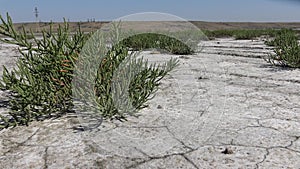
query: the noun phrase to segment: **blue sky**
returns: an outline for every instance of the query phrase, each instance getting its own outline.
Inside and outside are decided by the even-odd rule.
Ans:
[[[37,7],[39,11],[39,20],[44,21],[62,21],[64,17],[72,21],[86,21],[90,18],[94,18],[98,21],[109,21],[124,16],[135,13],[146,12],[159,12],[172,14],[188,20],[212,21],[229,22],[227,21],[248,22],[246,21],[255,22],[276,22],[280,21],[285,22],[300,21],[300,0],[187,0],[183,1],[175,0],[110,0],[108,1],[100,0],[20,0],[0,0],[0,13],[3,17],[7,11],[13,17],[14,22],[24,22],[35,21],[34,13],[33,12],[35,7]]]

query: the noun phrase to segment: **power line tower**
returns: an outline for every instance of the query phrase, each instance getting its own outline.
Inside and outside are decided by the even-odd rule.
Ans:
[[[35,7],[34,12],[34,13],[36,20],[36,32],[39,32],[40,29],[38,28],[40,27],[39,22],[39,12],[37,7]]]
[[[36,22],[38,22],[39,12],[38,13],[38,9],[39,8],[35,7],[34,12],[36,20]]]

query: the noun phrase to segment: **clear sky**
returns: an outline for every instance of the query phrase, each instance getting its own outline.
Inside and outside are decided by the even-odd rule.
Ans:
[[[188,20],[211,21],[216,21],[225,22],[229,21],[246,22],[248,21],[253,22],[257,21],[260,22],[289,22],[296,21],[300,22],[300,0],[180,0],[106,0],[108,1],[100,0],[17,0],[0,0],[0,12],[2,16],[8,12],[13,18],[13,22],[29,22],[35,21],[34,8],[37,7],[39,12],[39,20],[44,21],[61,21],[65,18],[71,21],[86,21],[90,18],[94,18],[98,21],[109,21],[124,16],[135,13],[146,12],[159,12],[172,14]]]

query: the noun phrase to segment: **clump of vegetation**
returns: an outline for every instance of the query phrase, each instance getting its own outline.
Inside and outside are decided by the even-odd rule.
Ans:
[[[240,40],[253,39],[257,37],[258,37],[268,34],[264,31],[262,30],[241,30],[237,32],[236,31],[235,36],[234,34],[236,40]]]
[[[278,65],[286,67],[299,68],[300,68],[300,48],[297,35],[294,31],[287,29],[283,29],[276,37],[274,40],[267,42],[268,45],[274,46],[274,53],[276,54],[270,54],[268,58],[266,58],[266,61],[274,65]]]
[[[196,52],[184,43],[172,37],[164,35],[165,34],[149,33],[141,33],[143,34],[138,34],[125,39],[120,43],[124,45],[124,46],[132,48],[134,50],[140,50],[154,48],[165,50],[173,54],[183,55],[187,55]]]
[[[233,37],[234,33],[234,30],[205,30],[202,32],[204,32],[206,36],[210,39],[218,38],[229,37]]]
[[[19,52],[22,56],[18,59],[16,68],[9,72],[5,66],[0,86],[0,90],[9,91],[10,95],[9,97],[10,101],[8,107],[11,109],[7,116],[0,115],[0,129],[18,125],[27,125],[34,120],[42,120],[53,117],[58,117],[67,113],[74,111],[74,99],[71,94],[78,91],[72,91],[72,80],[74,77],[74,72],[80,63],[76,63],[80,60],[80,54],[85,44],[90,36],[83,33],[80,29],[75,33],[70,33],[68,23],[65,22],[64,26],[60,26],[55,33],[50,25],[50,31],[42,31],[42,38],[36,38],[33,33],[27,35],[26,31],[20,32],[15,31],[12,20],[7,13],[7,21],[0,16],[2,23],[0,26],[0,34],[8,37],[11,39],[2,39],[2,41],[20,46]],[[92,85],[94,89],[94,97],[97,102],[98,110],[98,114],[107,119],[115,118],[120,119],[126,118],[126,114],[119,111],[113,101],[112,90],[112,86],[113,74],[122,62],[129,57],[128,49],[122,45],[115,44],[105,55],[98,68],[97,76]],[[139,60],[131,62],[133,67],[141,67],[145,68],[136,75],[131,82],[129,88],[129,94],[133,107],[137,110],[144,108],[148,100],[152,98],[153,93],[157,90],[161,79],[167,75],[170,71],[178,65],[178,60],[172,59],[160,68],[155,67],[155,65],[148,65],[147,61]],[[123,91],[115,90],[117,95],[121,97]],[[85,89],[83,85],[83,88],[79,88],[79,93]],[[29,36],[34,38],[30,40],[26,39]]]

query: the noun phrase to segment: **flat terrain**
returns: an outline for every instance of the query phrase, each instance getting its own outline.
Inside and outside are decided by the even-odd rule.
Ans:
[[[228,38],[203,42],[204,48],[200,53],[186,56],[178,56],[147,51],[142,54],[152,62],[163,62],[172,57],[179,58],[180,66],[163,79],[161,87],[154,99],[149,102],[149,107],[141,111],[138,117],[129,117],[126,122],[112,121],[106,121],[99,128],[89,131],[78,131],[73,128],[80,125],[74,113],[60,118],[31,123],[28,127],[21,126],[0,131],[0,168],[109,168],[113,169],[118,168],[226,168],[300,168],[300,70],[275,67],[265,62],[263,58],[273,51],[269,47],[265,46],[263,40],[235,40]],[[0,65],[6,65],[11,68],[17,55],[14,46],[0,44]],[[1,100],[6,101],[5,94],[1,93]],[[5,112],[5,107],[1,107],[1,112]]]
[[[277,22],[272,23],[268,23],[258,22],[259,23],[251,22],[212,22],[194,21],[190,21],[200,29],[205,30],[211,30],[234,29],[269,29],[267,28],[276,29],[287,28],[296,29],[300,29],[300,23],[275,23]],[[84,32],[89,32],[91,31],[100,29],[101,27],[110,22],[69,22],[71,31],[74,31],[78,29],[79,25]],[[134,30],[139,30],[144,29],[148,27],[166,27],[167,24],[171,27],[178,28],[184,22],[133,22],[136,24],[127,24],[130,25],[134,25]],[[19,23],[15,24],[16,29],[20,31],[24,25],[26,30],[30,30],[30,29],[35,32],[39,32],[44,29],[49,29],[49,23],[45,22],[42,22],[38,23]],[[55,31],[57,27],[63,23],[53,23],[53,27]],[[139,24],[139,23],[143,23],[144,24]]]

